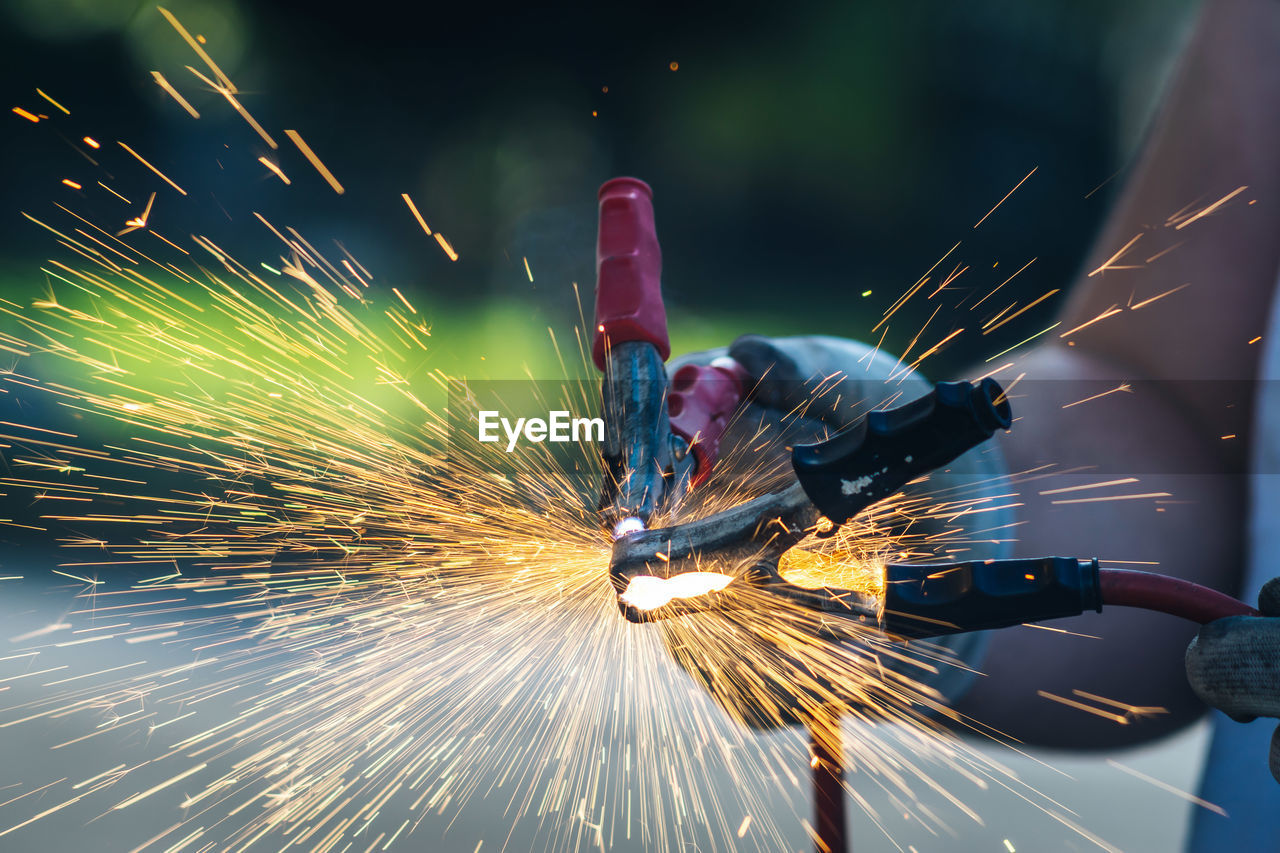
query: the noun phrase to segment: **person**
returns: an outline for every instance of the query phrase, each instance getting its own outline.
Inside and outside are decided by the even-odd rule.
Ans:
[[[1280,301],[1273,300],[1280,268],[1280,6],[1276,0],[1207,0],[1129,178],[1072,290],[1056,335],[1019,356],[1009,375],[1025,374],[1016,403],[1018,422],[998,443],[1020,487],[1015,556],[1070,555],[1144,565],[1252,600],[1280,569],[1280,394],[1267,391],[1280,376]],[[956,709],[1030,745],[1106,751],[1167,735],[1202,716],[1206,703],[1241,718],[1280,714],[1280,588],[1273,585],[1259,601],[1265,617],[1222,620],[1201,630],[1166,615],[1120,608],[1053,623],[1067,632],[1013,629],[992,633],[980,665],[983,674],[954,700]],[[1245,725],[1214,711],[1212,741],[1199,794],[1231,815],[1197,809],[1189,847],[1193,851],[1280,849],[1280,788],[1266,770],[1280,766],[1269,726]],[[866,374],[859,347],[824,338],[767,339],[748,336],[726,350],[761,384],[752,405],[785,411],[796,401],[768,394]],[[1043,693],[1071,697],[1074,690],[1164,712],[1125,726],[1045,699]],[[1045,471],[1061,471],[1058,489],[1091,486],[1081,497],[1117,495],[1098,483],[1139,481],[1139,500],[1063,500],[1060,490],[1035,486]],[[680,360],[708,360],[720,351]]]

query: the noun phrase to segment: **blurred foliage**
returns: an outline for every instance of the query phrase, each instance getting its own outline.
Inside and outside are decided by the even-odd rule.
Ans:
[[[279,140],[283,127],[297,127],[348,188],[337,198],[289,146],[273,152],[224,101],[183,68],[200,62],[150,5],[124,0],[8,0],[0,42],[8,102],[39,109],[38,85],[72,107],[63,132],[13,120],[0,142],[10,208],[47,209],[50,196],[97,215],[118,216],[118,203],[94,185],[103,179],[135,201],[159,188],[154,227],[178,235],[220,229],[219,245],[271,260],[249,210],[297,227],[318,245],[339,238],[383,281],[440,310],[441,359],[463,368],[487,348],[485,367],[537,360],[546,325],[567,329],[578,315],[572,282],[591,289],[596,186],[614,174],[633,173],[654,185],[669,307],[678,349],[725,343],[741,332],[819,332],[865,337],[891,302],[958,239],[965,243],[956,257],[972,267],[964,287],[988,287],[1034,256],[1037,265],[1009,286],[1010,297],[1033,296],[1069,282],[1121,176],[1085,199],[1128,161],[1194,9],[1190,0],[1078,0],[873,3],[591,4],[432,6],[425,22],[418,9],[364,8],[330,0],[182,0],[168,5],[237,81],[243,102]],[[191,192],[180,200],[118,152],[96,152],[94,169],[65,144],[88,132],[129,141]],[[936,359],[942,372],[979,359],[1043,326],[1057,304],[1051,299],[977,347],[960,340]],[[30,269],[51,250],[23,223],[0,231],[0,257]],[[451,265],[403,208],[401,192],[411,192],[431,226],[446,233],[462,259]],[[892,324],[884,346],[901,352],[927,315],[910,308]],[[164,72],[202,114],[195,122],[153,84],[149,71]],[[1034,166],[1037,175],[976,232],[972,224]],[[287,188],[257,163],[259,155],[278,160],[295,181]],[[56,182],[70,173],[87,186],[78,198]]]
[[[25,391],[26,385],[8,385],[1,405],[15,421],[48,423],[92,441],[118,442],[137,432],[127,421],[82,416],[82,407],[62,392],[80,392],[120,399],[145,399],[153,395],[199,395],[215,402],[249,382],[263,394],[285,388],[235,369],[239,357],[211,358],[200,352],[219,352],[220,341],[233,340],[252,362],[282,364],[269,329],[246,324],[243,317],[221,311],[213,300],[187,289],[188,303],[176,304],[167,320],[127,314],[129,306],[116,297],[102,297],[53,279],[33,288],[30,275],[5,275],[5,293],[31,293],[27,301],[0,300],[0,334],[6,352],[3,368],[34,379],[57,392]],[[578,322],[556,327],[553,320],[540,324],[543,313],[535,302],[415,305],[430,331],[425,350],[394,344],[403,337],[384,311],[402,307],[389,290],[375,287],[364,302],[342,301],[358,325],[404,359],[386,365],[399,374],[416,397],[437,411],[446,405],[447,391],[439,376],[471,382],[517,378],[543,380],[582,379],[594,386],[599,377],[588,356],[589,341]],[[308,360],[306,377],[352,392],[401,423],[418,423],[423,416],[399,389],[387,383],[381,356],[366,359],[364,349],[334,326],[335,342],[347,351],[343,358]],[[708,321],[678,317],[671,327],[672,344],[680,351],[721,346],[742,328],[769,328],[769,319],[734,316]],[[130,352],[148,352],[133,342],[169,328],[189,344],[191,356],[164,348],[165,357],[129,357]],[[270,283],[298,304],[306,297],[285,278]],[[233,282],[244,300],[271,307],[261,295]],[[182,280],[160,278],[164,287],[178,287]],[[777,332],[799,331],[775,326]],[[94,365],[113,365],[111,372]]]

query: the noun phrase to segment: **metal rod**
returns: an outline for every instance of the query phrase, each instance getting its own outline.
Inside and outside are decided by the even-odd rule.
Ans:
[[[811,721],[809,729],[815,817],[815,848],[818,853],[850,853],[846,832],[846,801],[843,782],[842,740],[839,715],[834,715],[825,719]]]

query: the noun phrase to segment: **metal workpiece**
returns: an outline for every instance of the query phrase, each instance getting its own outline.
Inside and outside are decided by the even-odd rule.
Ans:
[[[738,602],[728,585],[745,583],[754,587],[782,591],[791,587],[778,574],[778,561],[781,555],[819,528],[822,517],[798,483],[780,492],[768,494],[704,519],[668,527],[631,533],[616,540],[613,547],[609,573],[623,615],[632,622],[654,621],[689,612],[735,606]],[[695,574],[715,574],[729,579],[723,589],[686,598],[677,598],[658,607],[641,608],[627,597],[636,578],[668,579]],[[811,593],[795,586],[796,592]]]
[[[797,483],[782,492],[768,494],[701,520],[629,534],[614,543],[609,575],[616,590],[622,592],[633,577],[642,575],[669,578],[688,572],[703,571],[739,576],[761,560],[776,559],[819,525],[820,516]]]

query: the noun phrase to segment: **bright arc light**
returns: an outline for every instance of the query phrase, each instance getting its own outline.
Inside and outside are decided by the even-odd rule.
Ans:
[[[724,589],[734,578],[725,574],[710,572],[687,572],[668,578],[645,575],[633,577],[620,597],[623,602],[640,610],[652,610],[662,606],[677,598],[687,599]]]
[[[619,521],[613,528],[613,536],[614,540],[619,539],[628,534],[635,532],[643,531],[645,528],[644,522],[638,517],[628,517]]]

